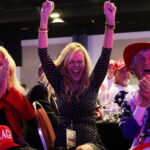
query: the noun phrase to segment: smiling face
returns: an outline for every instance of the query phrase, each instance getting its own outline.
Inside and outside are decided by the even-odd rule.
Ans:
[[[128,86],[128,85],[130,78],[130,74],[126,67],[124,67],[119,70],[115,71],[115,83],[119,84],[123,86]]]
[[[69,61],[67,65],[67,70],[71,77],[74,82],[77,82],[81,80],[85,66],[85,60],[84,53],[82,51],[79,51],[75,52],[71,59]]]
[[[150,74],[150,48],[147,48],[149,49],[139,51],[137,55],[136,62],[136,67],[135,65],[136,73],[139,79],[144,78],[142,77],[148,74]]]

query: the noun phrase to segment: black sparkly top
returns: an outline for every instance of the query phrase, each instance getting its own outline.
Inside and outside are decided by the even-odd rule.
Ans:
[[[76,101],[74,97],[73,96],[71,102],[67,102],[69,101],[63,96],[64,92],[63,81],[63,77],[59,71],[54,64],[47,51],[47,48],[39,48],[38,51],[41,62],[45,73],[49,81],[53,87],[55,91],[57,97],[58,113],[58,120],[59,120],[56,137],[55,144],[55,146],[61,146],[66,147],[66,128],[71,128],[71,124],[73,125],[72,127],[76,132],[76,144],[77,146],[81,145],[85,143],[90,143],[94,144],[97,148],[98,149],[104,149],[101,142],[100,137],[97,131],[95,116],[95,112],[96,108],[95,107],[97,94],[100,86],[104,79],[107,72],[110,57],[111,49],[103,48],[102,51],[100,58],[98,60],[90,77],[91,78],[89,87],[87,88],[83,94],[79,97],[79,101]]]

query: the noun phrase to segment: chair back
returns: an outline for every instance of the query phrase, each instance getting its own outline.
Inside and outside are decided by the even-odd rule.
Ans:
[[[33,105],[35,110],[35,120],[38,132],[43,146],[44,150],[47,150],[53,147],[56,136],[55,135],[51,122],[45,110],[41,104],[37,101],[36,101],[32,103],[34,104]]]

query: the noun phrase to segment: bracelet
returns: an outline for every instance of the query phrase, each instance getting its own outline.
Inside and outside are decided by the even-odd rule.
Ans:
[[[39,32],[46,33],[49,31],[47,30],[39,30]]]
[[[39,28],[39,30],[43,30],[44,31],[49,29],[47,28]]]
[[[43,29],[45,28],[39,28],[38,31],[41,32],[48,32],[48,28]]]
[[[105,24],[106,29],[109,29],[114,30],[115,29],[115,25],[113,25]]]

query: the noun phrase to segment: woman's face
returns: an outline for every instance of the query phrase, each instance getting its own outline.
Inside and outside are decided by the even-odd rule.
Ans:
[[[4,56],[0,51],[0,69],[1,71],[4,61]]]
[[[72,58],[67,65],[67,70],[69,73],[73,81],[77,82],[80,81],[80,80],[82,77],[85,66],[85,62],[84,53],[80,51],[79,51],[75,52],[75,53]]]

